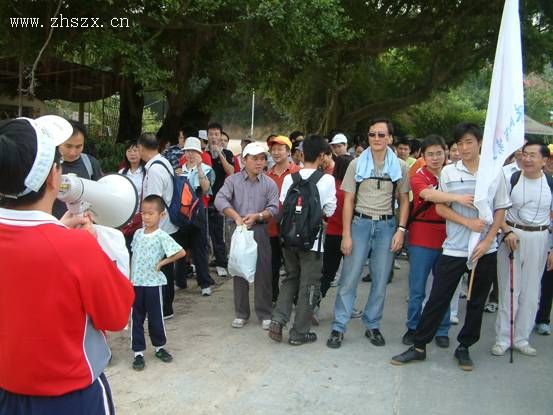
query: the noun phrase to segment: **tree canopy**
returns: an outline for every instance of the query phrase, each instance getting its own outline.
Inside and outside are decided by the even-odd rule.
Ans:
[[[45,56],[52,56],[122,75],[119,140],[140,133],[144,90],[161,90],[167,95],[168,107],[159,135],[174,140],[178,126],[185,124],[205,125],[212,112],[231,104],[233,94],[254,89],[267,98],[278,111],[302,129],[326,133],[336,128],[356,130],[371,116],[395,113],[430,97],[432,93],[457,85],[493,58],[503,5],[503,0],[454,0],[450,1],[426,0],[397,1],[375,0],[302,0],[162,0],[155,2],[140,0],[74,0],[70,2],[57,0],[20,1],[14,0],[0,4],[0,17],[8,23],[11,17],[40,17],[44,27],[25,28],[2,25],[0,43],[5,55],[18,59],[29,70],[42,48]],[[522,0],[521,9],[524,59],[526,71],[540,68],[553,57],[552,6],[548,0]],[[69,27],[49,28],[50,19],[61,15],[68,18],[97,18],[104,28]],[[129,26],[111,27],[112,18],[128,18]]]

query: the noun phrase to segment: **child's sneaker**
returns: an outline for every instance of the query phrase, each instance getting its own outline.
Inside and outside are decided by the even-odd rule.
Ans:
[[[132,368],[137,371],[140,371],[144,369],[145,368],[145,364],[144,357],[141,355],[136,355],[132,364]]]
[[[162,361],[166,363],[171,362],[173,359],[172,355],[167,352],[164,348],[160,348],[155,354],[156,357]]]

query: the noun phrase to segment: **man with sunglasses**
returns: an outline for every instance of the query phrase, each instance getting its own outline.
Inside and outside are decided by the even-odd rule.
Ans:
[[[351,317],[357,293],[357,288],[366,259],[370,258],[370,273],[372,277],[372,284],[370,294],[363,312],[362,320],[367,330],[364,334],[374,346],[382,346],[386,343],[379,329],[380,321],[382,317],[387,284],[395,253],[403,246],[408,214],[408,198],[409,186],[406,163],[398,158],[389,147],[393,139],[393,125],[388,119],[376,119],[369,123],[368,138],[370,147],[349,165],[341,187],[344,192],[343,219],[343,234],[341,249],[344,255],[343,269],[336,299],[331,334],[326,345],[331,348],[340,348],[348,321]],[[399,202],[399,227],[396,221],[394,212],[396,197]]]

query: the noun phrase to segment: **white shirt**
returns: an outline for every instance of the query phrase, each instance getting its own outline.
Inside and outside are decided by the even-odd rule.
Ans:
[[[125,169],[120,169],[118,173],[124,175],[130,179],[133,183],[137,191],[138,197],[140,197],[142,190],[144,172],[144,168],[140,165],[133,173],[130,168],[128,169],[126,173],[123,173]]]
[[[553,209],[551,190],[544,175],[536,179],[529,179],[525,177],[523,172],[516,184],[511,190],[510,178],[507,182],[507,189],[511,196],[512,206],[507,212],[506,216],[506,220],[518,224],[530,226],[548,226],[550,223],[550,214]]]
[[[335,210],[337,201],[336,196],[335,181],[334,177],[328,174],[324,174],[316,185],[319,192],[321,206],[323,213],[326,217],[331,217]],[[283,203],[289,189],[293,182],[292,175],[288,174],[284,179],[281,190],[280,197],[280,202]],[[315,169],[309,168],[305,168],[298,171],[303,179],[308,179],[315,171]],[[313,251],[318,251],[318,238],[314,243],[311,249]],[[321,252],[323,251],[321,242]]]
[[[154,162],[161,161],[172,173],[173,169],[169,161],[159,154],[158,154],[148,161],[145,166],[146,173],[143,184],[143,197],[154,194],[162,197],[166,204],[168,206],[171,202],[173,191],[173,180],[166,168]],[[167,211],[166,213],[160,222],[159,228],[171,235],[179,229],[170,220]]]

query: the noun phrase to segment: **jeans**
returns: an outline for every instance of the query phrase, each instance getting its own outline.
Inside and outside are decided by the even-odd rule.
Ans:
[[[416,330],[419,321],[421,316],[423,302],[425,298],[425,290],[427,281],[430,271],[434,271],[435,265],[441,253],[441,250],[428,248],[419,246],[409,246],[410,267],[408,281],[409,279],[409,296],[406,327],[411,330]],[[450,325],[450,313],[448,309],[436,334],[438,336],[448,336],[448,332]]]
[[[352,253],[348,256],[344,256],[344,261],[335,303],[334,318],[331,329],[341,332],[345,332],[347,324],[351,317],[357,294],[357,287],[360,280],[364,264],[369,256],[369,264],[372,281],[370,293],[363,314],[362,320],[366,327],[370,329],[378,328],[382,317],[387,284],[394,258],[394,254],[390,249],[393,236],[396,231],[396,223],[394,218],[386,220],[374,221],[370,219],[354,216],[351,227],[352,243]]]

